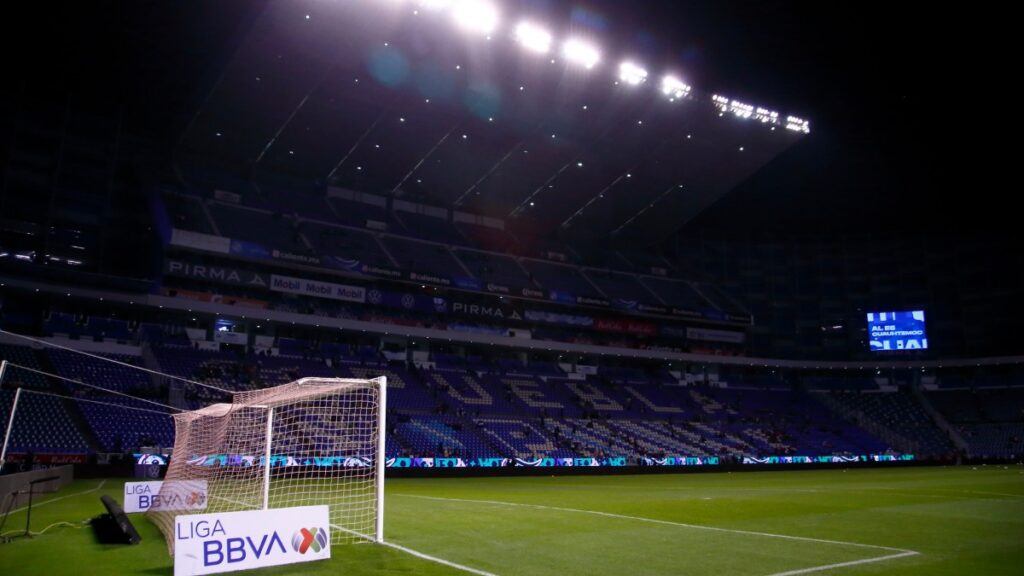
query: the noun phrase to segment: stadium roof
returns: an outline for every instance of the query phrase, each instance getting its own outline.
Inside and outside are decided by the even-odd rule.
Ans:
[[[183,135],[182,149],[210,160],[289,174],[359,191],[395,196],[507,220],[512,226],[542,235],[557,231],[576,238],[619,236],[650,242],[667,237],[803,136],[807,126],[787,124],[788,113],[713,95],[711,90],[674,83],[668,95],[661,84],[665,73],[685,78],[685,69],[676,61],[635,57],[594,29],[577,25],[580,18],[545,20],[552,29],[551,48],[543,54],[516,42],[514,6],[504,6],[503,19],[490,35],[463,31],[449,17],[452,10],[430,10],[430,3],[362,1],[333,3],[273,3],[259,15],[209,91]],[[570,61],[560,47],[571,37],[581,37],[599,47],[602,60],[590,69]],[[650,69],[646,82],[635,72],[641,67]],[[619,67],[629,56],[635,64]]]

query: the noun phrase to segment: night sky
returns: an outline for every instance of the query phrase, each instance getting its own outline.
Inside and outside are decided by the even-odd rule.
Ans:
[[[1020,66],[1012,64],[1009,23],[980,9],[949,11],[920,3],[804,2],[722,2],[683,4],[659,0],[643,4],[657,22],[672,23],[701,83],[769,104],[785,103],[787,110],[801,110],[812,120],[813,134],[789,150],[697,220],[692,227],[712,236],[720,229],[728,236],[740,227],[770,235],[892,233],[943,235],[1005,233],[1016,219],[1010,205],[1017,170],[1013,158],[1013,103],[998,103],[1004,97],[1013,98],[1005,73]]]

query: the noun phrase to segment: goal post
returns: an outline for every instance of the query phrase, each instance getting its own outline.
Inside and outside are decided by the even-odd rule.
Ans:
[[[175,414],[175,444],[167,474],[159,493],[160,501],[169,505],[151,509],[146,515],[161,529],[173,554],[175,517],[181,515],[324,505],[329,507],[332,544],[383,541],[383,517],[386,378],[367,379],[305,378],[279,386],[235,393],[232,401]]]
[[[2,447],[0,447],[0,472],[2,472],[5,463],[14,423],[20,398],[23,389],[19,386],[16,390],[9,415],[3,439]],[[2,377],[3,373],[6,368],[6,360],[0,366],[0,382],[2,382]]]

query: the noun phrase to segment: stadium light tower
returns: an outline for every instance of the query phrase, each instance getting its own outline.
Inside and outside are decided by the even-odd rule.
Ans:
[[[577,39],[569,39],[564,43],[562,52],[564,57],[569,61],[583,66],[588,69],[592,68],[600,61],[600,54],[595,46],[587,42]]]
[[[629,61],[623,61],[619,67],[619,76],[620,80],[634,86],[645,82],[648,74],[646,70],[634,63]]]
[[[531,51],[544,54],[549,52],[552,40],[551,34],[547,31],[529,22],[520,22],[515,29],[515,38],[522,46]]]
[[[464,30],[480,34],[489,34],[494,31],[497,26],[499,18],[497,8],[492,4],[484,0],[459,0],[453,4],[452,15],[456,24]]]
[[[663,77],[661,87],[662,93],[674,100],[675,99],[683,98],[690,93],[691,87],[676,77],[671,75],[667,75]]]

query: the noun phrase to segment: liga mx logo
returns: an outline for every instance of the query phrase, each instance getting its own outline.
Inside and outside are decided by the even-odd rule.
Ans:
[[[314,553],[318,553],[327,546],[327,530],[317,528],[302,528],[293,535],[292,542],[293,549],[300,554],[304,554],[311,548]]]
[[[201,508],[205,507],[206,500],[206,496],[203,492],[197,491],[192,491],[187,495],[186,500],[186,505],[190,508]]]

